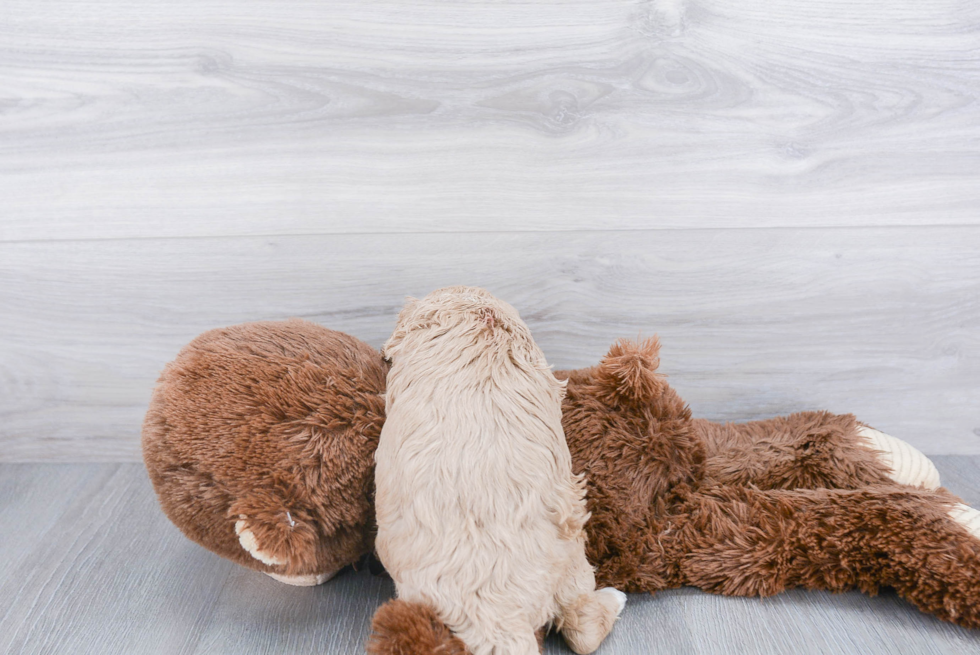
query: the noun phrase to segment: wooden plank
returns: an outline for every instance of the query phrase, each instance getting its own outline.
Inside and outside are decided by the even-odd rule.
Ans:
[[[975,224],[980,220],[980,69],[975,65],[980,4],[958,0],[886,1],[790,0],[653,0],[589,0],[475,3],[462,1],[372,2],[175,1],[148,7],[130,0],[54,0],[40,9],[30,0],[5,0],[0,11],[0,241],[82,238],[511,230]]]
[[[289,587],[221,559],[187,540],[163,516],[141,465],[86,465],[82,466],[23,466],[34,474],[39,492],[29,497],[0,497],[19,514],[33,513],[48,529],[29,551],[9,551],[7,541],[2,542],[4,559],[15,554],[18,565],[0,569],[0,652],[29,654],[57,652],[115,654],[145,653],[149,654],[314,652],[339,653],[360,652],[375,608],[393,593],[390,580],[343,574],[330,585],[313,589]],[[71,477],[83,475],[88,483],[82,488],[62,482],[66,469]]]
[[[161,514],[141,465],[0,465],[0,651],[30,655],[53,652],[74,653],[172,655],[229,655],[308,652],[361,653],[373,613],[394,592],[390,579],[347,570],[325,585],[313,588],[289,587],[221,559],[185,539]],[[605,655],[634,653],[746,654],[794,653],[820,655],[969,654],[980,650],[980,631],[968,631],[920,612],[890,592],[873,599],[855,592],[840,594],[794,591],[766,599],[726,598],[687,588],[652,595],[631,595],[620,621],[600,651]],[[952,491],[968,498],[980,498],[980,457],[960,457],[935,460]],[[27,515],[37,529],[30,544],[8,538]],[[548,638],[546,654],[569,653],[558,636]]]
[[[0,549],[0,581],[10,578],[15,570],[23,566],[30,566],[31,554],[42,545],[45,539],[57,531],[62,509],[69,500],[87,492],[98,477],[99,466],[89,466],[55,465],[43,467],[25,464],[21,465],[4,465],[0,477]],[[0,600],[0,617],[6,615],[11,609],[3,604],[10,599],[5,593]],[[57,489],[64,497],[52,500],[52,489]]]
[[[663,344],[663,370],[699,416],[722,420],[746,420],[814,408],[850,413],[931,453],[980,454],[980,425],[975,407],[980,388],[980,228],[706,230],[657,232],[383,235],[21,243],[0,245],[0,461],[137,461],[139,428],[156,375],[187,341],[206,329],[245,321],[304,317],[380,345],[390,332],[405,295],[422,295],[441,286],[461,283],[482,285],[514,304],[526,319],[553,365],[563,369],[595,364],[616,338],[660,333]]]

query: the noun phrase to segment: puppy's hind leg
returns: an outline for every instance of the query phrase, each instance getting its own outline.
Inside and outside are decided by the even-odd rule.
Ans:
[[[523,617],[512,617],[503,620],[499,617],[489,617],[485,614],[480,617],[475,617],[459,627],[457,634],[473,655],[538,655],[542,650],[541,632],[536,633]]]
[[[594,652],[609,633],[626,603],[626,594],[612,588],[595,589],[594,574],[583,553],[573,575],[567,580],[564,588],[560,590],[556,598],[559,608],[558,626],[566,642],[572,650],[581,655]]]

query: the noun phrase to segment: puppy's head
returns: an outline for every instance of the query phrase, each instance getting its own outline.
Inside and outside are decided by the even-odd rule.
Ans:
[[[529,331],[514,308],[483,289],[477,287],[455,286],[436,290],[420,300],[409,298],[399,316],[394,332],[382,348],[384,358],[390,361],[422,345],[443,338],[455,338],[466,344],[479,343],[488,347],[515,348],[529,352],[533,344]]]

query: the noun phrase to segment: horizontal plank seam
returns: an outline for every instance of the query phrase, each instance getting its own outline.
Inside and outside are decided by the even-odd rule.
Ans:
[[[922,224],[846,225],[842,224],[789,226],[746,226],[728,227],[706,226],[702,227],[598,228],[503,230],[403,230],[296,232],[247,234],[176,235],[159,235],[132,237],[53,238],[19,239],[0,239],[0,245],[59,243],[112,242],[166,240],[251,239],[280,238],[299,238],[323,236],[394,236],[417,235],[469,235],[564,234],[682,232],[769,231],[797,231],[920,229],[980,229],[980,219],[976,223]]]

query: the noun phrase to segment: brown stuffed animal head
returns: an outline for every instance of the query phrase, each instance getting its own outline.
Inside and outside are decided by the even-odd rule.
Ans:
[[[224,557],[293,584],[315,584],[373,549],[373,459],[384,418],[384,392],[387,367],[375,349],[352,337],[300,320],[246,324],[210,331],[193,340],[162,373],[143,426],[143,457],[164,512],[189,538]]]

